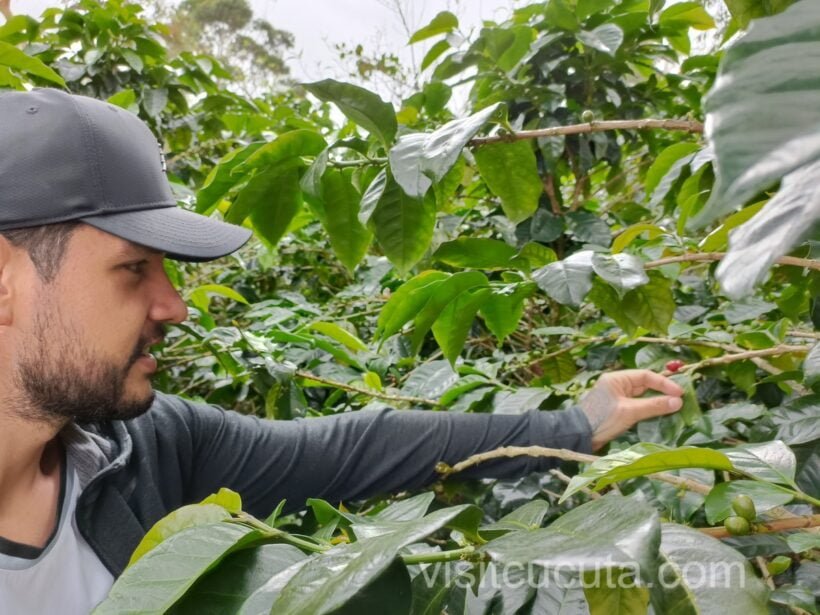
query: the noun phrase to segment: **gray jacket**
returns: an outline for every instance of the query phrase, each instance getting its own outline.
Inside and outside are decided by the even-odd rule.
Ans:
[[[518,415],[456,414],[447,412],[386,410],[353,412],[337,416],[280,422],[264,420],[158,393],[151,410],[136,419],[84,425],[70,424],[60,434],[77,468],[82,489],[76,512],[78,526],[85,539],[116,578],[123,570],[137,544],[156,521],[182,505],[196,502],[224,486],[241,493],[245,510],[263,519],[285,498],[291,511],[303,507],[307,498],[314,497],[336,502],[422,487],[436,480],[435,465],[439,460],[453,464],[476,453],[508,445],[537,445],[586,451],[590,449],[590,427],[582,411],[577,406],[565,411],[534,411]],[[523,457],[485,463],[462,475],[466,477],[511,477],[555,466],[554,460]]]

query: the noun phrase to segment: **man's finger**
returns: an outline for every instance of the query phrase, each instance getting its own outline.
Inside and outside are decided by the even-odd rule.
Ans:
[[[682,406],[682,398],[675,396],[659,396],[645,399],[635,399],[623,400],[621,403],[622,410],[629,415],[634,422],[658,416],[666,415],[678,411]]]
[[[680,386],[670,379],[666,377],[649,370],[628,370],[624,372],[629,378],[631,382],[633,391],[635,395],[639,395],[643,393],[648,389],[656,391],[672,396],[682,396],[684,392]]]

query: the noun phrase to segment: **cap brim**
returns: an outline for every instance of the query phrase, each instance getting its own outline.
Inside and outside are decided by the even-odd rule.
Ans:
[[[86,217],[82,221],[99,229],[137,244],[163,252],[170,258],[185,261],[207,261],[225,256],[239,249],[250,239],[252,232],[245,228],[201,215],[178,207],[165,207],[161,208]]]

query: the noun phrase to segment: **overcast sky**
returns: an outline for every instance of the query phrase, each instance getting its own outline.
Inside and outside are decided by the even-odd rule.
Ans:
[[[481,19],[503,20],[516,0],[251,0],[255,13],[265,18],[278,28],[289,31],[295,36],[294,57],[290,58],[289,64],[295,78],[299,80],[315,80],[327,77],[343,78],[334,47],[334,43],[345,43],[353,47],[360,43],[367,49],[375,51],[387,51],[398,54],[406,63],[410,58],[410,52],[416,52],[417,58],[423,56],[423,45],[413,50],[407,46],[407,36],[395,11],[390,8],[397,3],[405,7],[408,26],[413,31],[426,24],[440,11],[449,9],[459,17],[464,32],[481,25]],[[36,17],[48,6],[61,6],[60,0],[12,0],[12,10],[16,13],[26,13]]]

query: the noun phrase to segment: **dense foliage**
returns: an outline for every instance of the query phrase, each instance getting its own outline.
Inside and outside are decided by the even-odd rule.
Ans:
[[[508,21],[461,34],[456,15],[444,12],[410,39],[425,45],[425,85],[397,108],[360,86],[325,80],[286,92],[248,98],[215,59],[186,51],[171,59],[163,43],[164,27],[143,19],[136,4],[83,0],[71,9],[49,9],[39,21],[17,16],[0,28],[0,87],[56,86],[107,99],[140,114],[164,140],[174,187],[184,205],[254,228],[257,240],[232,259],[197,267],[168,264],[191,306],[191,320],[168,336],[159,388],[279,420],[393,406],[456,412],[549,411],[571,402],[604,370],[634,366],[672,372],[688,393],[681,414],[640,424],[599,459],[585,458],[575,479],[561,472],[478,485],[446,481],[424,494],[340,505],[313,500],[305,513],[256,520],[243,513],[238,496],[225,492],[173,514],[153,529],[99,612],[378,612],[713,613],[816,612],[819,538],[810,528],[818,524],[820,382],[818,236],[818,159],[820,8],[813,2],[726,0],[732,19],[710,53],[692,53],[692,34],[717,27],[702,3],[655,0],[548,0],[517,8]],[[694,575],[711,562],[730,572],[711,588]],[[469,112],[455,116],[449,103],[455,87],[468,88]],[[623,581],[612,588],[590,573],[605,570]]]

